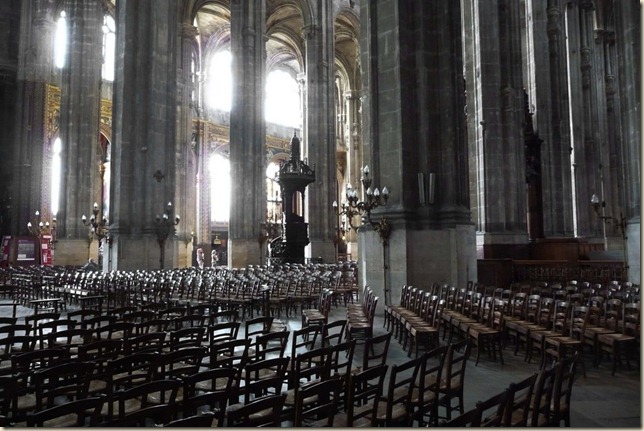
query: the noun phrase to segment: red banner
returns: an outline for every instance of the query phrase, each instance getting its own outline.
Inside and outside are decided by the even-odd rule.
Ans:
[[[53,265],[53,255],[52,251],[50,247],[52,236],[50,235],[42,235],[41,240],[41,252],[42,260],[41,265]]]

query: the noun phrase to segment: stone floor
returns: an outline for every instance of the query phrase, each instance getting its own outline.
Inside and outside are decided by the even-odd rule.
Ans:
[[[615,376],[611,376],[611,368],[610,361],[606,360],[596,368],[592,366],[590,354],[586,354],[585,359],[587,375],[585,379],[580,373],[573,387],[571,410],[571,426],[577,428],[585,428],[608,427],[613,428],[642,427],[641,412],[641,377],[639,364],[632,361],[630,370],[625,366],[617,370]],[[486,399],[503,390],[512,382],[521,380],[538,370],[538,365],[525,363],[521,351],[518,357],[513,356],[513,348],[509,345],[504,352],[504,364],[483,354],[477,367],[471,358],[467,364],[465,383],[465,410],[472,409],[477,401]],[[396,340],[392,340],[388,355],[388,364],[402,363],[408,359],[407,354]],[[301,321],[299,314],[288,318],[282,315],[281,320],[289,330],[300,329]],[[328,320],[343,319],[346,315],[346,308],[333,306]],[[374,326],[374,334],[378,335],[384,333],[382,312],[377,314]],[[17,316],[22,317],[32,314],[33,310],[27,307],[17,306]],[[354,357],[354,363],[357,367],[361,362],[363,347],[359,344]],[[0,316],[10,316],[12,311],[11,307],[0,306]]]

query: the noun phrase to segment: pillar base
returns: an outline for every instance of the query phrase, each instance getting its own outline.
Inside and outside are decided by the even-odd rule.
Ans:
[[[104,253],[103,268],[114,270],[135,270],[139,269],[152,270],[156,270],[161,269],[160,254],[161,251],[158,243],[156,237],[148,236],[140,236],[134,237],[122,235],[116,235],[113,239],[112,245],[107,247]],[[171,269],[177,267],[177,261],[179,242],[169,237],[165,244],[163,269]]]
[[[626,242],[627,252],[627,263],[629,268],[628,273],[628,280],[636,284],[641,284],[641,221],[638,217],[636,220],[630,220],[627,222],[626,231],[627,238]]]
[[[337,261],[335,244],[331,241],[315,240],[310,240],[309,248],[310,250],[310,258],[321,258],[322,262],[327,263],[334,263]]]
[[[260,243],[256,240],[236,240],[230,239],[228,245],[228,267],[233,268],[244,268],[250,265],[262,265],[266,259],[264,252],[260,252],[261,249],[265,249],[265,246],[260,249]]]

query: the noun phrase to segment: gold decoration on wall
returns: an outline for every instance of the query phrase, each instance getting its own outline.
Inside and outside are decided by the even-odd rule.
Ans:
[[[111,130],[112,124],[112,101],[108,99],[101,99],[100,114],[100,121],[102,125],[107,125]]]
[[[45,91],[46,92],[45,97],[45,136],[47,140],[51,140],[58,132],[60,127],[60,117],[61,95],[60,88],[54,85],[46,84]]]

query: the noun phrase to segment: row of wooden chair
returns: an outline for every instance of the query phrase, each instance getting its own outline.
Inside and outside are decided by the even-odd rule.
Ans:
[[[477,402],[475,407],[450,420],[442,422],[440,426],[453,427],[488,427],[492,426],[513,427],[553,427],[560,426],[562,421],[570,428],[570,405],[577,361],[575,357],[570,357],[561,362],[558,362],[552,367],[533,374],[519,382],[511,383],[507,389],[490,397],[485,400]]]

